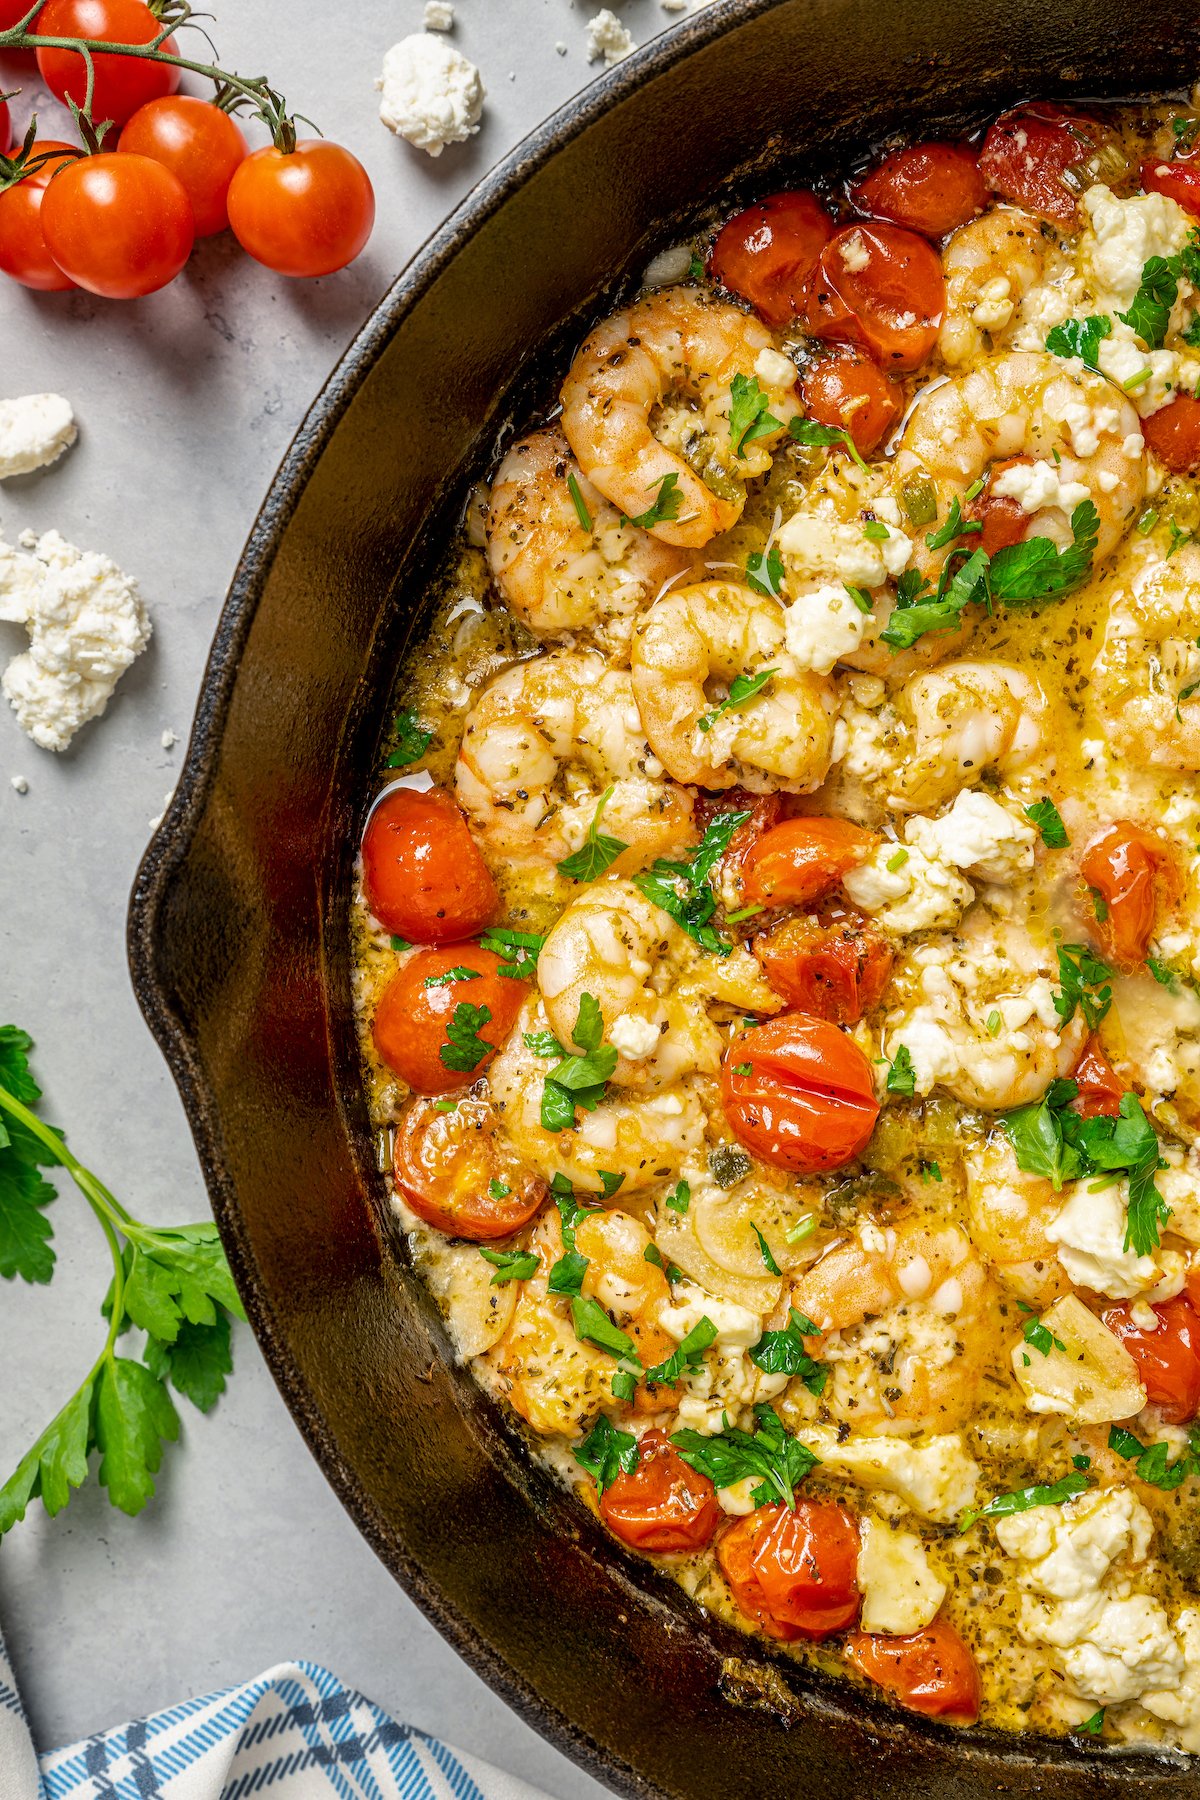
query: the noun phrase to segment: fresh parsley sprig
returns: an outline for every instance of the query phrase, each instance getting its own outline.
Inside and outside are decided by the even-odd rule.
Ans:
[[[1072,943],[1058,946],[1057,955],[1060,988],[1054,999],[1054,1006],[1064,1028],[1079,1009],[1090,1030],[1096,1030],[1108,1013],[1113,999],[1111,984],[1113,970],[1093,953],[1088,945]]]
[[[679,475],[673,471],[663,476],[657,485],[657,493],[651,506],[640,514],[634,516],[628,521],[639,528],[648,530],[661,523],[675,521],[679,517],[683,496],[679,488]]]
[[[1072,546],[1060,551],[1049,537],[1035,536],[1001,549],[989,560],[988,583],[992,599],[1009,606],[1033,604],[1067,595],[1080,587],[1090,576],[1100,525],[1098,510],[1090,499],[1077,503],[1071,514]]]
[[[481,1029],[493,1019],[490,1009],[485,1005],[476,1006],[466,1002],[459,1002],[447,1022],[447,1039],[439,1048],[439,1058],[447,1068],[458,1073],[471,1073],[495,1047],[480,1035]]]
[[[910,1051],[907,1046],[899,1044],[888,1068],[885,1085],[888,1092],[911,1098],[915,1095],[916,1074]]]
[[[55,1192],[38,1172],[49,1165],[66,1169],[95,1216],[109,1245],[114,1274],[101,1310],[109,1325],[101,1350],[83,1382],[44,1430],[0,1490],[0,1536],[23,1518],[31,1500],[39,1497],[51,1517],[61,1511],[88,1476],[92,1453],[99,1451],[98,1478],[115,1507],[134,1515],[151,1499],[165,1444],[179,1437],[179,1419],[167,1383],[204,1412],[212,1409],[231,1370],[230,1315],[245,1317],[213,1221],[173,1228],[150,1227],[132,1216],[101,1181],[74,1156],[61,1133],[43,1121],[33,1109],[42,1096],[28,1066],[31,1039],[16,1027],[0,1027],[0,1274],[42,1284],[53,1276],[50,1227],[43,1210]],[[117,1354],[118,1340],[133,1326],[147,1333],[141,1360]]]
[[[664,911],[690,936],[710,953],[726,957],[733,947],[710,923],[718,905],[709,878],[737,830],[751,815],[747,810],[721,814],[711,822],[694,852],[686,860],[675,862],[659,859],[650,869],[632,877],[641,893]]]
[[[780,1502],[794,1509],[797,1486],[818,1463],[818,1458],[805,1446],[787,1433],[775,1410],[764,1403],[754,1408],[756,1428],[752,1434],[729,1424],[719,1433],[709,1437],[688,1428],[672,1434],[671,1442],[682,1459],[698,1472],[707,1476],[719,1490],[747,1478],[758,1478],[758,1484],[750,1493],[755,1507]]]
[[[1173,1491],[1185,1481],[1200,1474],[1200,1428],[1194,1425],[1188,1429],[1188,1448],[1171,1460],[1171,1447],[1165,1440],[1146,1446],[1134,1433],[1114,1424],[1110,1428],[1108,1443],[1110,1449],[1134,1464],[1134,1473],[1138,1479],[1163,1491]]]
[[[789,422],[788,430],[792,439],[805,447],[816,448],[843,447],[861,469],[868,472],[868,466],[855,445],[849,432],[843,427],[825,425],[805,417],[793,417]]]
[[[1098,358],[1099,344],[1112,333],[1112,320],[1105,315],[1092,315],[1081,320],[1069,319],[1054,328],[1046,335],[1045,346],[1047,351],[1065,359],[1078,359],[1094,370],[1099,371]]]
[[[597,1001],[589,993],[582,993],[572,1041],[580,1054],[568,1055],[549,1071],[544,1082],[541,1103],[541,1122],[544,1129],[553,1132],[574,1128],[577,1108],[593,1112],[604,1098],[607,1083],[616,1068],[618,1053],[614,1046],[602,1044],[603,1018]]]
[[[1128,1093],[1120,1098],[1118,1116],[1084,1119],[1071,1108],[1079,1089],[1073,1081],[1055,1081],[1040,1102],[1002,1114],[1002,1122],[1020,1169],[1049,1179],[1057,1191],[1065,1182],[1097,1175],[1099,1187],[1124,1175],[1129,1186],[1124,1248],[1140,1256],[1151,1255],[1160,1243],[1161,1230],[1170,1216],[1170,1209],[1156,1185],[1156,1174],[1163,1165],[1159,1141],[1136,1094]]]
[[[634,1435],[616,1428],[605,1415],[601,1414],[592,1430],[573,1451],[574,1459],[593,1479],[602,1496],[621,1473],[630,1474],[637,1468],[640,1456],[638,1441]]]

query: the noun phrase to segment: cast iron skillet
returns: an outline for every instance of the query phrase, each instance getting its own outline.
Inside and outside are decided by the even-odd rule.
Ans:
[[[762,163],[797,176],[844,164],[889,134],[960,128],[1025,97],[1175,88],[1196,73],[1200,23],[1174,0],[1086,0],[723,0],[593,85],[515,150],[422,250],[364,328],[309,413],[262,507],[220,621],[178,794],[142,865],[131,902],[129,947],[136,993],[181,1089],[223,1237],[253,1325],[281,1390],[324,1472],[377,1554],[469,1663],[531,1723],[619,1793],[697,1800],[795,1796],[970,1800],[1002,1791],[1076,1797],[1183,1794],[1193,1786],[1181,1763],[912,1721],[700,1618],[675,1588],[620,1550],[555,1489],[448,1354],[443,1328],[390,1229],[361,1099],[350,1014],[346,916],[354,848],[375,771],[390,679],[409,634],[420,627],[425,578],[504,422],[544,394],[588,316],[714,196],[762,191]]]

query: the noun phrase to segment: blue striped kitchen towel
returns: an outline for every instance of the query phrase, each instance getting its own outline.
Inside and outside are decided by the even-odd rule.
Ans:
[[[8,1657],[0,1638],[0,1800],[252,1800],[449,1800],[546,1800],[526,1784],[395,1720],[317,1664],[297,1663],[276,1666],[253,1680],[96,1734],[72,1747],[36,1755]]]

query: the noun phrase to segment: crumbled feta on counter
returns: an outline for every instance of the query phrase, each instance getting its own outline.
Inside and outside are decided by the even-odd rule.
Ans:
[[[55,462],[76,441],[77,428],[72,407],[64,397],[51,393],[41,393],[0,401],[0,480],[27,474]]]
[[[587,26],[587,60],[592,63],[602,57],[606,67],[613,67],[636,49],[636,44],[631,34],[609,8],[604,8],[589,20]]]
[[[380,117],[387,129],[436,158],[447,145],[464,142],[478,130],[486,92],[479,70],[449,43],[427,33],[416,33],[397,42],[385,54],[382,72],[375,85],[381,92]]]
[[[827,675],[836,664],[857,649],[862,641],[868,616],[862,612],[843,584],[824,584],[800,595],[784,609],[785,644],[798,667]]]
[[[103,713],[119,678],[148,644],[152,631],[135,583],[106,556],[77,549],[52,531],[35,540],[29,533],[20,541],[33,552],[22,557],[0,542],[0,617],[26,624],[31,646],[8,664],[0,684],[22,727],[43,749],[63,751],[82,725]]]
[[[906,1635],[923,1629],[935,1618],[948,1589],[932,1570],[924,1547],[917,1534],[896,1529],[866,1514],[860,1519],[860,1548],[857,1561],[857,1579],[863,1598],[860,1628],[866,1632]]]
[[[955,924],[975,898],[974,889],[952,867],[914,847],[910,849],[884,840],[864,863],[843,875],[843,887],[851,901],[891,931],[903,934]]]
[[[905,824],[905,841],[923,852],[926,857],[948,863],[985,882],[1010,883],[1033,869],[1035,829],[979,789],[963,789],[949,809],[935,820],[917,814]]]
[[[426,31],[449,31],[453,28],[455,16],[454,7],[448,0],[426,0],[423,17],[423,24]]]

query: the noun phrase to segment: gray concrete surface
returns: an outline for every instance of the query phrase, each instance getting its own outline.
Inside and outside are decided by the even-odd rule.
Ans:
[[[122,943],[127,894],[151,825],[176,777],[221,599],[262,494],[310,399],[371,307],[427,234],[496,159],[598,71],[585,62],[586,0],[458,0],[457,44],[482,67],[490,92],[483,131],[435,162],[390,137],[378,122],[372,83],[385,48],[420,22],[421,0],[357,0],[355,6],[215,0],[210,27],[225,60],[245,72],[268,72],[295,105],[363,159],[376,185],[379,213],[373,242],[350,271],[315,284],[287,284],[244,258],[229,237],[209,240],[169,291],[123,307],[81,296],[34,296],[0,281],[0,395],[58,389],[75,403],[81,441],[56,469],[0,487],[0,529],[10,540],[27,525],[106,552],[140,579],[156,628],[152,647],[122,684],[108,714],[59,759],[32,746],[0,704],[0,1016],[31,1031],[49,1116],[67,1126],[73,1146],[141,1217],[170,1224],[205,1215],[206,1201],[181,1107],[131,994]],[[156,1501],[135,1521],[118,1514],[90,1487],[54,1522],[37,1505],[0,1548],[0,1615],[41,1747],[48,1747],[293,1657],[320,1660],[394,1712],[568,1799],[602,1790],[535,1735],[466,1669],[378,1565],[309,1458],[247,1331],[241,1329],[231,1392],[207,1420],[189,1412],[183,1446],[169,1456]],[[0,1295],[0,1459],[5,1475],[92,1362],[106,1277],[106,1250],[83,1204],[67,1189],[53,1210],[60,1266],[50,1289],[5,1285]],[[33,102],[57,135],[68,135],[31,67],[0,64],[0,88],[26,87],[13,110],[22,125]],[[656,0],[627,0],[620,13],[641,42],[670,24]],[[19,628],[0,625],[0,657],[22,646]]]

